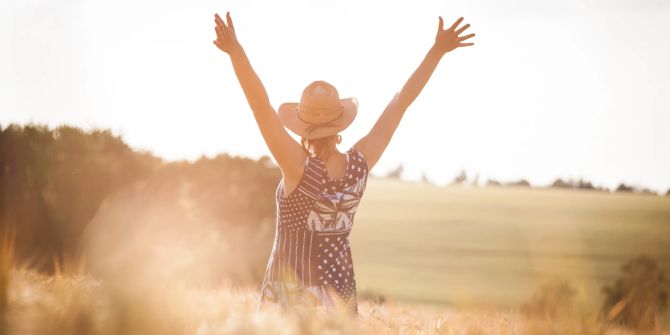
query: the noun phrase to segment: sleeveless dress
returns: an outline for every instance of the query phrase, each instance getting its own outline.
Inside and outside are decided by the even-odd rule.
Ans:
[[[352,227],[356,210],[365,189],[368,175],[368,166],[364,156],[353,146],[346,153],[347,164],[346,173],[342,178],[332,179],[328,174],[324,161],[318,157],[307,157],[303,175],[294,191],[285,197],[282,178],[276,190],[277,217],[274,243],[262,284],[259,309],[267,302],[273,302],[285,306],[295,303],[305,303],[330,308],[343,304],[352,314],[357,314],[356,286],[351,252],[348,237]]]

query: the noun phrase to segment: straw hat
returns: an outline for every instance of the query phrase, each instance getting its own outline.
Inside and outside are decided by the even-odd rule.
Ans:
[[[324,81],[314,81],[304,89],[299,103],[295,102],[288,102],[281,105],[278,110],[278,115],[284,126],[299,136],[311,139],[334,135],[341,131],[350,125],[354,119],[357,113],[358,102],[356,98],[348,98],[340,99],[338,92],[334,86]]]

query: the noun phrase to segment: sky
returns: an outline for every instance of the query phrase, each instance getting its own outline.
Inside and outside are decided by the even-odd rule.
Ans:
[[[482,182],[488,179],[510,181],[524,178],[537,185],[547,185],[557,178],[590,180],[596,185],[613,189],[621,182],[665,192],[670,186],[670,4],[663,0],[602,0],[580,1],[511,0],[439,1],[394,0],[380,1],[335,1],[65,0],[3,0],[0,4],[0,125],[33,123],[111,129],[135,149],[148,150],[168,160],[190,159],[227,153],[255,158],[269,154],[234,74],[229,57],[214,46],[214,13],[231,12],[239,39],[266,88],[275,109],[283,102],[299,101],[302,89],[314,80],[324,80],[336,86],[341,97],[356,97],[360,103],[357,119],[343,133],[342,152],[368,132],[385,107],[417,67],[435,39],[439,14],[445,18],[445,27],[462,15],[471,25],[475,46],[456,50],[444,56],[425,89],[406,113],[389,146],[371,173],[381,175],[402,163],[406,179],[417,180],[423,175],[442,185],[464,170]]]

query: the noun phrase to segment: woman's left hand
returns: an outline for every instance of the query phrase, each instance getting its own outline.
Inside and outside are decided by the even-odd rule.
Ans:
[[[434,46],[442,55],[459,47],[471,46],[475,44],[462,42],[475,36],[475,33],[461,36],[458,36],[471,26],[467,24],[458,29],[459,24],[463,21],[463,17],[460,18],[447,29],[443,29],[443,20],[441,16],[439,18],[439,24]]]
[[[226,17],[227,24],[222,21],[221,17],[217,14],[219,13],[215,14],[215,22],[216,24],[215,29],[217,37],[213,42],[219,49],[229,54],[230,55],[234,52],[240,49],[240,45],[237,39],[234,26],[229,12],[227,12]]]

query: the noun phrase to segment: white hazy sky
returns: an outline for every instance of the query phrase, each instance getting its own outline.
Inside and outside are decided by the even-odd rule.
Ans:
[[[110,128],[133,147],[148,150],[167,159],[193,159],[225,152],[254,157],[269,155],[235,77],[228,57],[214,46],[213,13],[231,11],[240,40],[265,85],[275,108],[284,101],[298,101],[303,88],[313,80],[326,80],[337,87],[342,97],[357,96],[360,106],[358,119],[343,133],[343,151],[368,131],[387,103],[415,69],[434,40],[439,14],[449,23],[462,15],[477,35],[474,47],[460,49],[445,56],[422,94],[409,109],[383,157],[372,172],[382,174],[401,163],[405,165],[407,178],[416,179],[423,173],[440,184],[448,181],[463,168],[471,174],[506,181],[525,178],[536,184],[548,184],[556,178],[585,178],[600,186],[614,187],[621,181],[665,192],[670,186],[670,2],[663,0],[579,0],[373,1],[339,1],[31,0],[4,0],[0,2],[0,124],[35,122],[55,126],[65,123],[86,128]]]

